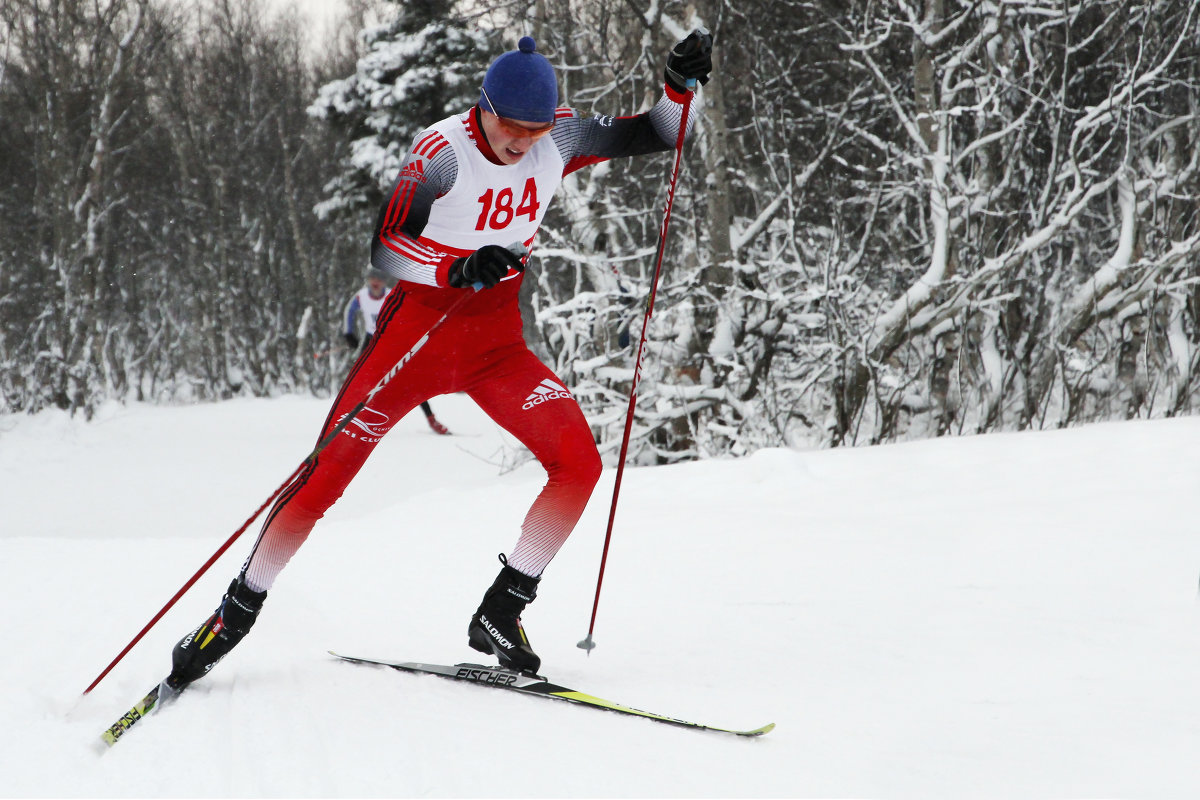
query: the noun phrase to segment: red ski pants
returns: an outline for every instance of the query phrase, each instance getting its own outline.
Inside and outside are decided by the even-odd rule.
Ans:
[[[422,401],[440,394],[466,392],[493,420],[529,448],[548,473],[547,482],[529,510],[508,563],[522,572],[537,577],[552,559],[579,520],[602,470],[592,433],[577,403],[556,377],[523,343],[520,315],[515,300],[499,308],[471,314],[471,302],[441,323],[428,340],[360,413],[284,491],[273,506],[245,567],[251,589],[266,591],[327,509],[339,498],[388,429]],[[444,314],[442,310],[418,303],[404,292],[395,289],[381,311],[376,332],[347,377],[322,428],[318,442],[350,411]]]

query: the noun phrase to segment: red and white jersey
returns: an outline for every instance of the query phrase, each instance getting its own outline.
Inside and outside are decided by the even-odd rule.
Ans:
[[[477,144],[482,135],[468,113],[439,122],[419,136],[401,172],[415,178],[429,166],[440,191],[430,205],[427,220],[413,248],[410,238],[385,223],[381,232],[381,242],[404,259],[387,261],[400,271],[396,278],[431,285],[446,285],[445,271],[458,256],[465,256],[486,245],[519,242],[528,247],[539,228],[551,198],[563,177],[564,160],[549,136],[537,141],[517,164],[508,165],[491,162]],[[412,213],[411,203],[407,209],[401,206],[401,197],[395,197],[390,220],[405,212]],[[414,186],[403,201],[417,198]],[[452,181],[445,180],[451,168],[455,176]]]
[[[465,256],[488,244],[507,246],[517,241],[529,248],[563,176],[584,166],[611,158],[669,150],[674,146],[682,112],[683,96],[669,89],[651,111],[632,117],[578,117],[572,109],[558,108],[553,133],[536,141],[519,163],[506,166],[496,158],[481,131],[478,108],[438,122],[417,136],[387,201],[381,209],[372,249],[372,264],[403,282],[433,287],[448,287],[448,270],[456,258]],[[694,115],[689,113],[688,132],[694,123]]]

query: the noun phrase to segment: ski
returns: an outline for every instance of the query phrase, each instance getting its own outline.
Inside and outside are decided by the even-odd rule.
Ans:
[[[381,666],[408,673],[425,674],[518,692],[524,694],[560,700],[683,727],[747,737],[759,736],[774,730],[774,722],[751,730],[726,729],[678,719],[629,707],[549,682],[546,678],[496,667],[465,663],[452,666],[407,662],[396,662],[347,656],[329,650],[331,655],[348,662]]]
[[[165,680],[152,689],[128,711],[123,715],[101,735],[101,739],[106,747],[111,747],[137,723],[176,697],[181,692],[170,687]]]

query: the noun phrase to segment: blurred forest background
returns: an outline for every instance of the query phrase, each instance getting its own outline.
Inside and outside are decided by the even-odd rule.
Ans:
[[[1116,0],[511,0],[491,2],[349,0],[338,23],[312,42],[300,17],[251,0],[1,0],[0,5],[0,413],[60,408],[87,415],[108,400],[172,403],[335,389],[349,362],[337,328],[343,304],[364,278],[376,209],[413,137],[423,126],[473,105],[487,63],[529,33],[560,71],[560,102],[586,113],[629,114],[648,109],[661,93],[664,56],[692,28],[705,25],[716,37],[714,78],[699,94],[705,112],[685,153],[630,451],[639,464],[743,453],[765,446],[843,446],[952,434],[1056,427],[1089,421],[1192,414],[1200,410],[1200,3]],[[665,155],[604,163],[568,177],[540,234],[525,285],[528,339],[580,400],[606,455],[618,446],[672,162]]]

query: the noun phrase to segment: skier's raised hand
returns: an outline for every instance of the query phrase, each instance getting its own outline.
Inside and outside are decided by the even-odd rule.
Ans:
[[[705,28],[698,28],[674,47],[667,57],[665,72],[666,82],[675,90],[681,92],[688,88],[688,81],[694,80],[703,85],[707,83],[712,69],[712,57],[713,37]]]

